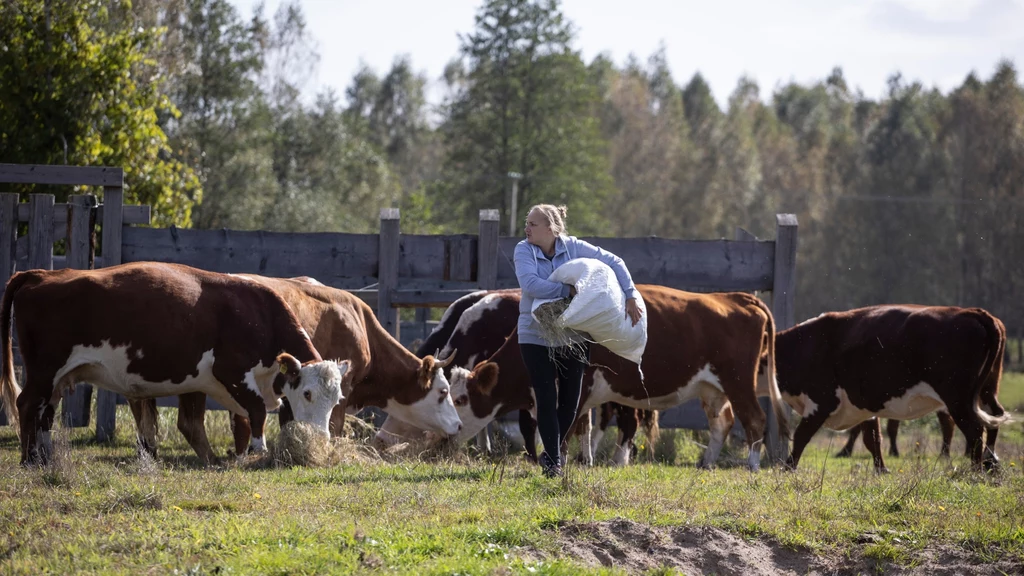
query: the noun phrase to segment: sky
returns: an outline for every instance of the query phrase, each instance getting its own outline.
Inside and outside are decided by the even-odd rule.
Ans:
[[[959,85],[972,70],[984,79],[990,77],[1001,58],[1024,64],[1024,0],[673,0],[562,0],[562,12],[577,26],[576,46],[587,63],[602,52],[621,65],[631,54],[644,61],[662,45],[677,85],[685,84],[698,70],[711,85],[715,97],[723,106],[744,74],[758,82],[762,99],[768,99],[776,88],[792,81],[808,83],[826,78],[834,66],[842,67],[848,83],[873,100],[885,96],[887,79],[898,70],[905,79],[947,91]],[[409,54],[414,69],[428,76],[428,99],[436,104],[441,95],[440,78],[445,64],[458,54],[459,34],[471,33],[481,0],[299,0],[322,60],[304,90],[308,98],[330,86],[341,96],[362,62],[384,76],[396,55]],[[250,16],[256,3],[264,2],[266,15],[272,15],[282,0],[231,0],[243,16]]]

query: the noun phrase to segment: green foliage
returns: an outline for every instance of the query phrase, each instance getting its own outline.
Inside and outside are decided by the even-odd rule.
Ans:
[[[160,91],[162,80],[150,56],[158,42],[159,31],[151,27],[137,27],[126,24],[127,1],[42,2],[37,0],[14,0],[0,3],[0,126],[0,156],[5,162],[18,163],[120,166],[125,170],[125,201],[152,205],[154,224],[189,225],[193,203],[201,198],[197,176],[174,154],[158,121],[158,115],[176,116],[177,112],[165,94]],[[52,190],[62,202],[70,191],[66,187]]]
[[[557,0],[489,0],[478,10],[474,32],[461,39],[460,55],[463,68],[450,87],[453,93],[445,107],[445,123],[440,127],[447,147],[443,174],[444,188],[435,198],[451,208],[463,228],[474,225],[480,207],[499,207],[506,222],[510,211],[510,171],[523,175],[518,185],[518,216],[524,217],[528,206],[542,202],[568,205],[572,233],[598,233],[604,226],[603,202],[613,188],[607,169],[606,150],[594,113],[600,96],[589,81],[589,72],[578,53],[571,48],[574,30],[561,14]]]

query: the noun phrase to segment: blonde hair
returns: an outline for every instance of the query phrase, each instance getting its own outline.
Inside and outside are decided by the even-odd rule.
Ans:
[[[566,222],[567,208],[563,205],[539,204],[531,207],[531,212],[535,210],[542,214],[546,218],[551,229],[555,236],[560,236],[566,231]]]

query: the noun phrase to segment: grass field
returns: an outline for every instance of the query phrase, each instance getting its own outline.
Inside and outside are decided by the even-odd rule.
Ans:
[[[427,461],[391,456],[329,468],[266,467],[230,461],[222,468],[202,469],[173,425],[174,409],[161,411],[162,451],[156,463],[135,457],[131,417],[122,406],[113,446],[92,445],[88,430],[55,433],[69,445],[58,451],[57,464],[44,469],[21,469],[17,441],[10,428],[0,428],[0,574],[64,573],[305,574],[387,571],[414,574],[672,573],[674,565],[689,573],[870,572],[897,567],[931,574],[940,565],[959,573],[1012,573],[1024,564],[1024,427],[1018,420],[1000,431],[1001,472],[992,476],[973,472],[963,456],[963,436],[957,433],[952,461],[936,458],[940,438],[934,416],[908,424],[900,431],[904,457],[887,459],[891,474],[876,475],[862,446],[851,459],[833,459],[846,435],[820,433],[795,473],[768,468],[753,476],[740,465],[744,455],[737,447],[726,453],[721,468],[710,472],[694,469],[704,434],[669,430],[648,452],[661,461],[622,468],[569,466],[565,480],[547,480],[517,455],[486,460],[461,453]],[[217,451],[223,453],[230,444],[225,413],[209,414],[207,424]],[[1008,374],[1001,397],[1007,406],[1024,407],[1024,376]]]

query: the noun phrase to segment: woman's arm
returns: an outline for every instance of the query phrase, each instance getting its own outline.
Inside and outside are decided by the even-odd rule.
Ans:
[[[576,238],[575,242],[577,246],[577,257],[586,258],[593,258],[601,261],[610,267],[613,271],[627,300],[639,298],[639,294],[634,285],[630,274],[624,262],[621,258],[614,254],[601,248]]]
[[[548,299],[565,298],[569,297],[569,285],[550,281],[545,278],[541,278],[537,272],[537,262],[530,246],[523,243],[517,245],[514,254],[514,264],[518,282],[523,293],[533,298]]]

